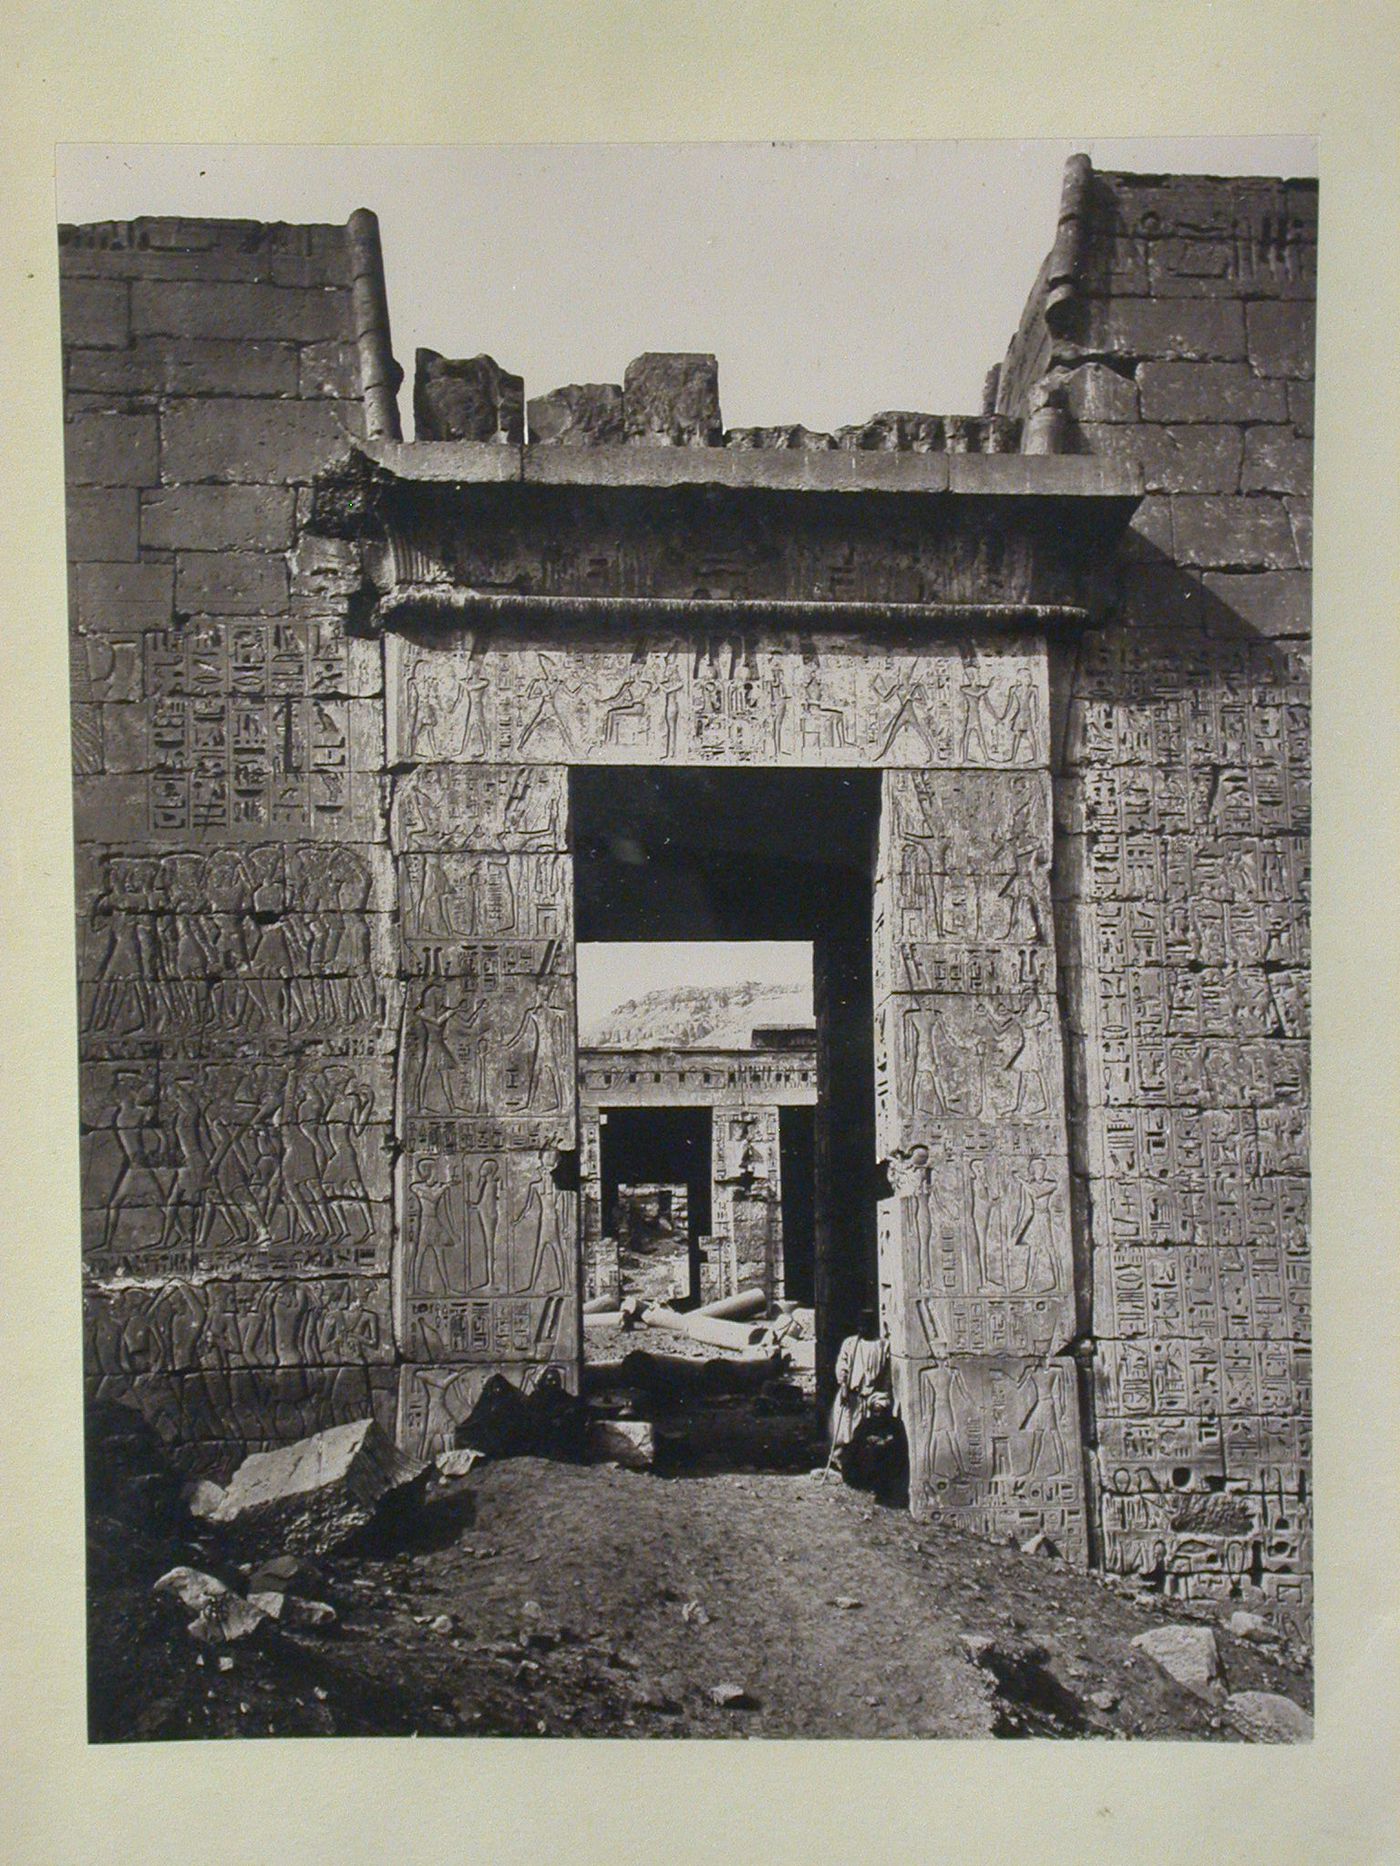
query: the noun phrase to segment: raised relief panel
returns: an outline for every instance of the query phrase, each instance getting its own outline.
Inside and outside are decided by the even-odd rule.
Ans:
[[[895,1357],[896,1398],[909,1438],[911,1510],[919,1519],[946,1514],[964,1526],[995,1538],[1022,1541],[1042,1530],[1066,1560],[1087,1562],[1087,1537],[1081,1468],[1079,1410],[1073,1365],[1066,1362],[968,1356],[934,1360]]]
[[[877,1008],[876,1105],[878,1143],[882,1154],[902,1152],[934,1135],[960,1137],[964,1146],[980,1146],[988,1137],[1005,1146],[1010,1128],[1018,1131],[1020,1144],[1031,1150],[1064,1151],[1063,1094],[1057,1007],[1053,998],[1034,988],[1014,997],[911,993],[889,998]]]
[[[429,975],[461,975],[484,985],[510,978],[541,978],[573,968],[572,868],[567,854],[466,853],[454,851],[400,856],[400,909],[406,967],[410,972]]]
[[[876,881],[875,988],[877,999],[901,992],[1019,993],[1032,989],[1054,990],[1055,966],[1049,882],[1050,815],[1048,774],[896,773],[886,775]]]
[[[497,1364],[567,1360],[578,1353],[577,1194],[560,1190],[554,1183],[555,1153],[517,1150],[505,1153],[408,1154],[401,1163],[401,1231],[396,1300],[401,1351],[410,1359],[427,1362],[473,1361]]]
[[[400,1132],[410,1150],[466,1152],[507,1147],[573,1146],[576,1128],[574,985],[572,975],[518,977],[505,973],[487,990],[462,977],[409,982],[400,1075]]]
[[[360,1056],[382,1054],[390,1043],[400,995],[397,982],[362,974],[355,977],[238,978],[213,982],[171,978],[152,983],[122,978],[86,982],[80,987],[80,1026],[85,1052],[94,1057],[145,1056],[155,1044],[165,1053],[190,1057],[246,1054],[250,1044],[277,1051],[308,1046],[330,1053]]]
[[[319,1367],[386,1362],[394,1357],[387,1279],[363,1277],[313,1278],[298,1275],[248,1282],[217,1278],[195,1280],[175,1277],[159,1282],[87,1287],[84,1293],[85,1366],[99,1375],[139,1375],[153,1372],[254,1367]]]
[[[397,855],[464,850],[547,853],[568,848],[568,780],[566,767],[519,765],[425,765],[396,779],[390,822],[391,845]]]
[[[877,767],[1035,767],[1048,763],[1048,708],[1044,656],[1037,638],[988,638],[973,647],[889,647],[866,638],[733,635],[688,642],[677,636],[640,632],[622,650],[606,642],[581,643],[588,653],[518,642],[505,646],[489,635],[452,635],[431,646],[394,636],[389,644],[390,761],[459,764],[736,764]]]
[[[1062,1349],[1076,1332],[1067,1168],[1063,1160],[1010,1156],[992,1145],[967,1157],[949,1159],[921,1143],[891,1158],[886,1166],[894,1194],[881,1212],[884,1257],[897,1300],[889,1322],[894,1353],[921,1356],[965,1353],[1043,1355]]]
[[[133,1405],[141,1412],[176,1459],[201,1474],[226,1479],[249,1451],[292,1442],[330,1427],[374,1417],[386,1432],[393,1432],[397,1381],[392,1367],[375,1364],[313,1368],[267,1367],[194,1370],[186,1373],[89,1374],[84,1385],[89,1400]]]

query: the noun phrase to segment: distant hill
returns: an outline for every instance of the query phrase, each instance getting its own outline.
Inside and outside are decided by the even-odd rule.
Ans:
[[[586,1047],[649,1048],[748,1047],[754,1024],[800,1024],[812,1022],[811,992],[800,986],[776,987],[755,980],[721,986],[660,988],[623,1004],[605,1018],[595,1021],[581,1036]]]

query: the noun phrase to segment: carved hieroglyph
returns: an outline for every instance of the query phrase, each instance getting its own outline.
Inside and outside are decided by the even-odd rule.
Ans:
[[[1151,1576],[1178,1596],[1218,1598],[1255,1584],[1287,1611],[1306,1610],[1311,1559],[1307,1486],[1311,1418],[1307,1075],[1308,658],[1297,643],[1196,637],[1145,629],[1111,632],[1085,646],[1070,712],[1071,770],[1061,790],[1061,847],[1071,1044],[1084,1107],[1078,1138],[1093,1211],[1096,1455],[1105,1561],[1113,1571]]]
[[[157,839],[372,839],[377,833],[377,774],[383,766],[382,710],[375,699],[378,657],[367,644],[348,640],[337,622],[201,618],[180,629],[152,629],[138,635],[82,637],[75,644],[76,665],[88,674],[87,689],[105,697],[83,715],[96,756],[78,764],[79,832]]]
[[[729,635],[691,641],[647,631],[620,642],[590,642],[587,654],[541,641],[458,632],[425,645],[397,636],[389,644],[390,759],[458,764],[508,763],[1032,768],[1047,762],[1048,707],[1043,660],[1034,638],[990,637],[974,646],[882,644],[870,638]]]

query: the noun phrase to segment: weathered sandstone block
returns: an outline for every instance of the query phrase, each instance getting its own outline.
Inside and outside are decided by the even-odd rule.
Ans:
[[[402,1454],[371,1419],[332,1428],[276,1450],[249,1455],[235,1473],[209,1520],[245,1531],[293,1553],[324,1553],[346,1542],[369,1524],[389,1499],[404,1504],[425,1486],[430,1468]]]
[[[523,441],[524,397],[523,379],[502,369],[488,354],[468,359],[449,359],[422,347],[416,353],[414,408],[417,440],[491,442],[518,445]]]
[[[650,445],[705,446],[720,445],[723,433],[718,388],[718,372],[716,356],[706,353],[645,353],[629,363],[624,376],[623,407],[626,440]]]
[[[527,403],[529,438],[531,443],[575,446],[620,443],[624,439],[623,390],[618,384],[569,384]]]

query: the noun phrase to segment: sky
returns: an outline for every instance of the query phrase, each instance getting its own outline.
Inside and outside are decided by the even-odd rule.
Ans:
[[[1308,138],[422,146],[60,145],[56,165],[57,218],[68,223],[163,214],[342,223],[360,205],[379,215],[394,347],[407,376],[401,398],[405,434],[411,436],[413,353],[420,345],[457,357],[489,352],[537,394],[572,381],[621,381],[627,361],[646,350],[703,350],[717,354],[722,408],[727,426],[797,423],[825,430],[895,407],[943,414],[979,412],[985,373],[1002,355],[1054,234],[1065,158],[1081,150],[1100,168],[1226,174],[1316,175],[1316,145]],[[580,1027],[653,988],[746,980],[811,986],[810,947],[707,943],[579,949]]]

